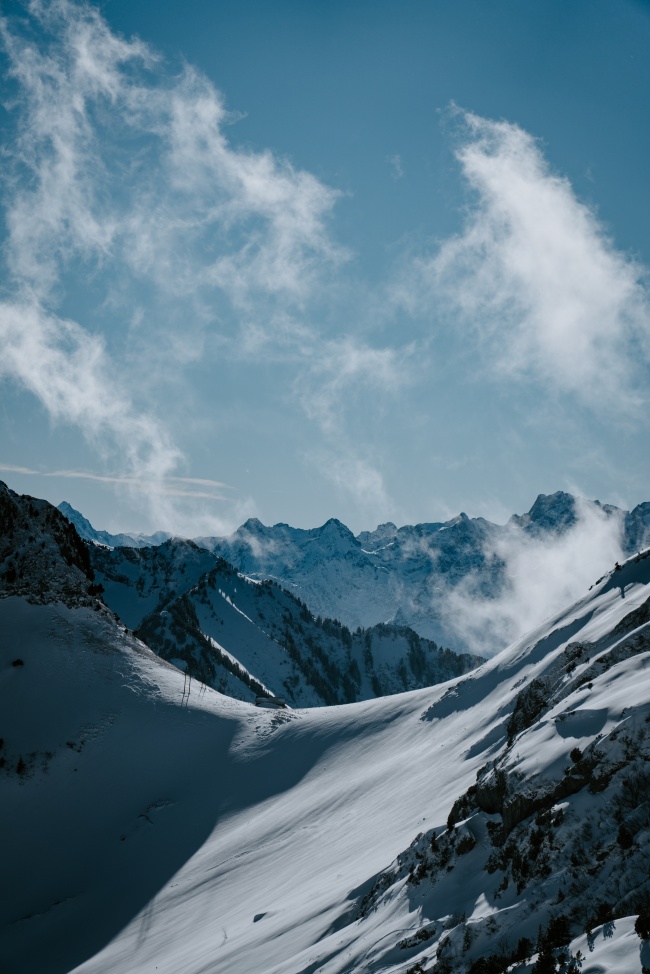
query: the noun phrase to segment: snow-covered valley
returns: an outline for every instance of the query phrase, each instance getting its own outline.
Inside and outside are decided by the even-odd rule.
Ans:
[[[20,579],[6,575],[0,607],[0,674],[2,756],[0,814],[5,842],[0,928],[0,968],[8,974],[261,972],[294,974],[427,971],[450,972],[531,971],[529,960],[566,942],[583,953],[582,972],[638,973],[650,960],[633,924],[650,899],[649,736],[650,558],[635,557],[600,580],[584,598],[479,668],[443,685],[342,706],[264,711],[193,681],[149,650],[88,589],[92,582],[75,563],[84,557],[58,536],[29,584],[45,571],[68,580],[49,593],[43,577],[37,597],[13,592]],[[40,549],[47,525],[37,516],[29,543]]]

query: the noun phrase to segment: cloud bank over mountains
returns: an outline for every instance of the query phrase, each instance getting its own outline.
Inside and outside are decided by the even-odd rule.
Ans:
[[[509,522],[503,534],[498,535],[485,546],[484,554],[488,562],[504,564],[505,568],[504,586],[495,597],[482,591],[479,577],[471,574],[455,587],[448,587],[441,603],[444,620],[463,644],[478,653],[492,654],[543,623],[566,605],[579,599],[595,582],[598,576],[610,571],[613,565],[626,557],[623,547],[621,511],[611,515],[583,498],[575,497],[575,522],[563,533],[529,534],[515,521]]]

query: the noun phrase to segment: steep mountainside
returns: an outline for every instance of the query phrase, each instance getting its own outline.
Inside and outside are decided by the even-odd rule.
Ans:
[[[422,715],[422,719],[445,727],[449,736],[468,723],[483,734],[465,754],[487,757],[470,786],[450,805],[446,822],[424,831],[363,892],[350,916],[365,926],[372,971],[401,956],[412,964],[409,970],[503,974],[510,969],[529,970],[524,961],[538,953],[536,972],[579,970],[597,940],[612,939],[621,917],[650,911],[650,550],[601,580],[594,593],[556,620],[551,628],[515,645],[455,685]],[[413,924],[405,936],[379,942],[378,936],[407,912]],[[650,953],[636,940],[637,958],[626,956],[620,971],[638,971]],[[618,970],[595,964],[588,971]]]
[[[507,550],[503,546],[515,533],[520,543],[545,545],[572,528],[585,508],[598,511],[620,524],[622,550],[631,554],[650,543],[650,503],[644,503],[627,514],[610,505],[576,500],[572,495],[560,491],[552,495],[540,495],[527,515],[515,516],[503,527],[480,518],[472,519],[463,513],[447,522],[400,527],[387,523],[372,532],[364,532],[356,538],[341,522],[330,520],[321,528],[304,531],[280,524],[270,528],[251,518],[229,538],[196,539],[255,579],[272,578],[298,595],[314,613],[335,617],[350,627],[369,626],[382,621],[394,621],[453,648],[463,648],[463,642],[445,614],[449,593],[471,578],[474,597],[494,599],[508,594]]]
[[[93,604],[100,589],[94,583],[94,574],[88,550],[68,520],[46,501],[16,494],[0,481],[0,596],[21,595],[33,601],[47,601],[55,598],[62,601],[86,604]]]
[[[637,914],[648,917],[650,857],[649,778],[650,557],[633,559],[597,582],[585,598],[480,668],[444,685],[344,706],[278,712],[264,711],[201,686],[188,691],[186,678],[130,634],[105,607],[82,604],[89,578],[79,569],[78,600],[61,601],[58,590],[34,600],[4,591],[0,603],[0,827],[4,838],[0,914],[0,969],[7,974],[172,974],[251,974],[385,974],[531,972],[531,955],[537,974],[557,969],[559,951],[567,944],[582,974],[640,974],[650,948],[633,932]],[[64,545],[31,572],[40,589],[69,569]]]
[[[101,530],[96,530],[87,519],[67,502],[63,502],[58,505],[58,510],[73,524],[81,538],[90,542],[111,547],[125,546],[138,548],[161,544],[171,537],[167,532],[159,531],[152,535],[122,533],[114,534]]]
[[[267,692],[285,697],[292,706],[316,706],[324,704],[347,703],[439,683],[468,671],[482,661],[478,657],[440,649],[408,628],[382,625],[352,633],[337,621],[316,619],[302,602],[272,582],[253,583],[221,558],[213,569],[201,578],[198,584],[143,620],[136,632],[155,651],[207,685],[238,698],[252,700],[258,694]]]
[[[174,539],[154,548],[90,548],[90,556],[107,605],[158,654],[183,669],[189,677],[237,698],[253,701],[257,694],[283,695],[292,705],[307,706],[350,702],[440,682],[471,670],[482,659],[441,649],[406,627],[378,625],[371,630],[352,633],[338,622],[314,617],[300,601],[274,583],[250,581],[222,559],[189,541]]]
[[[130,629],[136,629],[147,615],[195,585],[199,578],[214,567],[216,559],[211,553],[189,541],[173,538],[156,547],[133,548],[125,547],[110,549],[94,546],[89,549],[89,555],[98,579],[104,587],[104,599]]]
[[[470,635],[455,623],[448,610],[450,594],[487,601],[495,612],[496,601],[514,599],[513,582],[520,568],[513,562],[525,547],[533,558],[576,529],[581,518],[598,515],[612,524],[612,537],[620,535],[619,552],[631,554],[650,544],[650,502],[639,505],[630,513],[612,506],[580,500],[565,492],[539,496],[527,514],[513,516],[505,526],[462,514],[450,521],[397,528],[391,523],[381,525],[374,531],[355,535],[334,518],[321,527],[304,531],[281,523],[269,528],[256,519],[250,519],[228,538],[196,538],[196,543],[221,557],[254,580],[274,580],[297,596],[316,615],[336,619],[352,630],[387,622],[412,628],[421,635],[462,652],[467,650]],[[495,637],[489,648],[493,652],[504,646],[508,631],[513,638],[512,624],[498,626],[498,611]],[[84,537],[100,536],[89,524]],[[86,520],[71,510],[75,525]],[[563,595],[553,608],[558,608],[569,596]]]

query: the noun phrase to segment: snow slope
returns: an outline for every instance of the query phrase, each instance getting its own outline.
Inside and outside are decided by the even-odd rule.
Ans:
[[[630,769],[647,760],[650,558],[633,560],[600,581],[584,599],[480,668],[446,685],[345,706],[281,712],[261,711],[198,685],[148,651],[105,609],[82,605],[34,604],[13,595],[0,600],[0,716],[5,761],[0,773],[0,827],[5,838],[0,916],[0,969],[7,974],[130,973],[324,974],[433,969],[459,972],[547,922],[562,891],[576,918],[571,934],[577,947],[585,900],[612,899],[615,924],[594,924],[583,972],[640,972],[642,947],[631,926],[647,878],[648,826],[631,798],[621,813],[633,836],[627,850],[617,842],[614,812]],[[530,861],[550,864],[550,875],[533,869],[518,893],[511,839]],[[547,681],[541,703],[524,695],[534,679]],[[556,818],[563,811],[563,823],[537,822],[540,813]],[[584,766],[569,757],[576,745],[585,757]],[[488,859],[511,856],[488,872]],[[19,646],[23,666],[11,666]],[[581,835],[589,819],[593,838]],[[587,791],[593,778],[603,790]],[[534,831],[538,857],[530,851]]]
[[[476,781],[458,797],[444,818],[444,804],[437,803],[438,826],[419,835],[373,882],[356,914],[355,946],[366,970],[400,970],[399,960],[442,972],[471,970],[472,961],[495,964],[474,971],[504,971],[515,958],[520,937],[529,937],[531,954],[539,931],[565,922],[567,933],[552,943],[557,952],[562,943],[587,956],[598,946],[598,957],[585,970],[638,972],[649,953],[621,919],[650,904],[650,557],[634,559],[602,580],[585,599],[458,683],[422,716],[435,724],[440,748],[458,733],[464,739],[463,766],[480,759]],[[592,930],[587,951],[575,930]],[[451,772],[436,765],[436,771],[447,781]],[[342,969],[325,963],[323,972]]]
[[[105,614],[59,605],[35,606],[11,597],[0,603],[3,636],[0,662],[5,765],[0,782],[2,832],[12,838],[5,855],[1,916],[0,969],[7,972],[65,972],[117,936],[118,940],[84,970],[200,971],[209,958],[217,970],[253,970],[274,952],[280,965],[309,946],[335,918],[348,891],[389,860],[420,826],[422,808],[437,790],[421,757],[430,728],[417,719],[423,699],[407,695],[349,707],[282,713],[265,712],[194,685],[186,700],[183,675],[155,657]],[[11,659],[19,643],[24,667],[11,667]],[[14,770],[22,757],[28,766],[21,775]],[[254,954],[239,958],[243,942]],[[386,783],[401,781],[397,795]]]
[[[106,604],[156,652],[185,670],[189,675],[228,695],[251,701],[266,691],[286,697],[292,704],[303,706],[342,703],[438,683],[467,671],[479,663],[481,658],[440,649],[436,644],[403,627],[381,625],[367,631],[352,633],[338,622],[314,618],[305,605],[276,584],[252,582],[223,560],[190,541],[173,539],[153,548],[88,549]]]

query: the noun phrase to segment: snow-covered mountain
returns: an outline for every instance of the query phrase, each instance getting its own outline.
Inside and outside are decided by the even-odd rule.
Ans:
[[[590,594],[551,622],[446,690],[421,716],[434,725],[441,759],[435,765],[442,780],[451,778],[444,768],[458,738],[465,740],[464,763],[486,758],[472,782],[451,803],[446,821],[423,830],[387,869],[375,875],[349,916],[368,932],[354,941],[368,944],[368,969],[393,970],[389,963],[400,956],[412,963],[410,970],[465,971],[475,974],[529,969],[524,961],[539,952],[537,972],[556,971],[560,956],[565,956],[561,970],[590,971],[638,971],[650,962],[650,944],[642,945],[625,917],[642,912],[650,917],[650,549],[600,580]],[[379,941],[379,932],[402,923],[406,911],[413,925],[396,945]]]
[[[96,530],[92,525],[89,520],[67,502],[63,502],[58,505],[58,510],[73,524],[81,538],[92,543],[113,547],[123,546],[138,548],[161,544],[172,536],[167,532],[159,531],[151,535],[124,533],[112,534],[103,530]]]
[[[252,700],[259,694],[282,696],[296,707],[343,703],[438,683],[466,672],[482,661],[478,657],[446,651],[406,627],[380,625],[353,633],[337,621],[315,618],[300,600],[272,582],[252,582],[223,560],[190,541],[174,539],[154,548],[90,548],[90,555],[98,583],[103,586],[105,603],[152,649],[187,672],[188,676],[239,699]]]
[[[102,547],[90,547],[89,555],[97,576],[104,589],[104,599],[130,629],[136,629],[147,615],[195,585],[202,576],[213,568],[217,560],[214,555],[190,541],[179,539],[171,539],[156,547],[106,549]]]
[[[262,710],[199,685],[189,691],[183,674],[152,653],[86,590],[92,582],[69,554],[77,591],[60,600],[58,587],[32,600],[5,571],[0,606],[0,825],[3,842],[3,882],[0,887],[0,969],[7,974],[204,974],[365,974],[530,972],[538,951],[536,972],[557,970],[559,949],[567,942],[582,974],[638,974],[650,964],[650,945],[634,933],[638,913],[647,921],[650,902],[650,683],[650,557],[636,557],[606,574],[582,599],[481,667],[446,684],[345,706],[275,712]],[[70,569],[64,543],[32,569],[32,582],[47,589],[50,567],[59,579]],[[27,526],[27,544],[39,550],[41,535]]]
[[[302,531],[281,523],[270,528],[251,518],[229,538],[195,539],[232,563],[252,579],[272,578],[299,596],[314,613],[337,618],[351,628],[373,625],[382,621],[394,621],[452,648],[467,648],[466,637],[447,612],[450,593],[465,591],[466,601],[507,599],[512,585],[512,565],[524,549],[533,556],[576,529],[579,520],[591,517],[600,531],[608,521],[622,553],[630,555],[650,543],[650,503],[641,504],[630,513],[611,506],[581,500],[560,491],[552,495],[539,495],[528,514],[513,517],[503,526],[462,514],[446,522],[400,527],[389,523],[355,538],[345,526],[333,519],[320,528]]]
[[[388,622],[410,627],[422,636],[456,650],[494,653],[532,622],[536,623],[582,591],[582,576],[605,566],[650,544],[650,503],[640,504],[631,512],[559,492],[538,497],[528,513],[514,516],[504,525],[496,525],[482,518],[469,518],[464,512],[450,521],[397,527],[390,522],[356,536],[335,518],[318,528],[303,530],[282,523],[269,527],[251,518],[228,538],[195,538],[195,542],[228,561],[253,580],[273,580],[296,595],[315,615],[338,620],[351,630]],[[553,569],[553,546],[560,543],[574,565],[575,584],[566,584],[551,593],[534,584],[535,576]],[[483,602],[485,611],[472,626],[459,625],[460,616],[473,613],[475,604]],[[521,592],[521,576],[529,578],[528,591]],[[602,544],[593,544],[594,532],[602,536]],[[523,603],[519,612],[512,611],[517,600]]]

